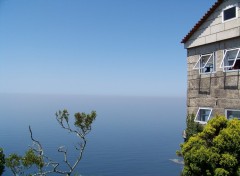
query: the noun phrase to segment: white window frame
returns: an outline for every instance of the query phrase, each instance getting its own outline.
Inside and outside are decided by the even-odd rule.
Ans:
[[[227,113],[227,111],[236,111],[240,112],[240,109],[225,109],[225,116],[228,120]],[[236,118],[236,117],[235,116],[235,118]]]
[[[235,5],[231,5],[222,10],[222,23],[230,21],[238,18],[238,6],[236,3]],[[229,9],[235,7],[237,8],[235,8],[236,12],[236,16],[233,18],[226,20],[224,20],[224,12]]]
[[[206,124],[209,120],[211,116],[212,112],[212,108],[208,107],[199,107],[199,108],[196,114],[194,121],[199,123],[202,124]],[[206,121],[201,121],[197,120],[198,115],[200,111],[201,110],[210,110],[210,112],[208,117]]]
[[[240,53],[240,48],[234,48],[232,49],[227,49],[223,51],[223,58],[221,62],[220,67],[221,68],[223,69],[223,72],[226,72],[237,71],[240,69],[232,70],[228,70],[225,68],[230,68],[234,66],[235,65],[237,60],[238,60],[238,56]],[[233,64],[229,66],[226,66],[224,65],[225,57],[227,53],[227,52],[232,51],[234,50],[238,50],[237,54],[236,55],[235,59],[231,59],[234,60]]]
[[[215,56],[214,51],[213,53],[200,55],[198,60],[196,64],[194,65],[193,69],[195,70],[199,70],[199,74],[208,74],[216,72],[215,65]],[[204,69],[212,57],[213,61],[213,71],[211,72],[202,72],[202,69]],[[205,64],[201,67],[201,62],[200,64],[202,57],[206,57],[204,56],[210,56]]]

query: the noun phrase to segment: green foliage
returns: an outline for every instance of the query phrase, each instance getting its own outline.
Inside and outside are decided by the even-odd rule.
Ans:
[[[22,157],[14,153],[12,154],[10,154],[9,157],[6,158],[6,165],[9,169],[10,168],[14,175],[15,175],[22,172],[21,163]]]
[[[195,115],[193,114],[188,114],[186,120],[186,127],[187,125],[185,132],[185,141],[188,141],[190,137],[191,137],[203,131],[203,128],[204,126],[200,124],[195,122],[194,119],[195,119]],[[176,151],[176,155],[182,157],[182,151],[178,151],[180,150]],[[180,146],[182,147],[182,143]]]
[[[32,149],[29,149],[25,154],[23,157],[14,153],[9,155],[10,156],[6,158],[6,165],[9,169],[10,168],[14,175],[24,175],[24,169],[28,169],[33,166],[35,165],[36,167],[40,169],[44,166],[44,162],[41,157],[37,156]]]
[[[185,176],[205,175],[214,176],[235,176],[239,175],[240,167],[240,122],[238,119],[228,120],[223,116],[216,116],[208,122],[208,124],[204,127],[203,131],[189,138],[189,140],[181,146],[181,153],[184,159],[184,167],[182,175]]]
[[[71,128],[71,124],[69,122],[69,115],[68,110],[64,109],[65,110],[56,112],[56,118],[61,127],[66,130],[70,133],[78,136],[78,144],[73,146],[77,153],[75,162],[68,162],[68,150],[63,146],[59,147],[57,151],[63,154],[64,158],[65,167],[58,167],[62,164],[62,162],[54,161],[49,157],[44,154],[45,153],[40,142],[35,139],[32,132],[30,125],[29,130],[31,138],[33,145],[30,149],[26,151],[24,157],[14,153],[9,155],[6,159],[6,164],[4,161],[4,154],[0,148],[0,168],[2,167],[2,173],[4,170],[4,165],[12,170],[13,175],[17,176],[22,175],[26,176],[27,175],[58,175],[72,175],[77,166],[82,158],[85,147],[87,142],[86,135],[91,131],[91,127],[93,122],[96,118],[97,115],[95,111],[93,111],[89,114],[79,112],[74,114],[75,119],[74,123],[75,129]],[[78,173],[74,175],[79,175]],[[65,170],[61,169],[64,168]],[[0,174],[1,176],[1,169]]]
[[[217,176],[228,176],[229,174],[229,172],[222,168],[216,168],[214,174]]]
[[[3,150],[4,149],[0,148],[0,175],[2,175],[4,171],[5,167],[4,164],[5,166],[5,156],[3,152]]]
[[[91,130],[91,125],[94,120],[95,120],[96,116],[96,112],[94,111],[93,110],[90,114],[82,113],[75,113],[75,122],[74,124],[75,126],[80,128],[83,132],[88,132],[86,131]]]
[[[67,110],[65,108],[63,111],[59,110],[59,111],[55,113],[57,120],[61,123],[63,123],[65,120],[68,124],[69,120],[69,114]]]
[[[93,111],[89,114],[87,114],[83,112],[81,114],[80,112],[76,113],[75,112],[74,118],[75,116],[75,121],[74,123],[75,127],[80,128],[81,130],[84,134],[91,130],[91,126],[93,122],[96,119],[96,115],[97,117],[96,111]],[[69,114],[67,110],[65,109],[62,111],[60,111],[56,112],[56,117],[59,123],[64,127],[63,123],[64,123],[65,120],[68,126],[69,119]]]
[[[194,119],[195,119],[195,115],[193,114],[188,114],[186,121],[187,126],[186,131],[186,140],[187,140],[194,135],[200,132],[202,132],[203,128],[203,125],[200,124],[195,122]]]
[[[42,157],[36,155],[34,151],[32,150],[34,149],[29,149],[25,154],[25,155],[22,159],[22,163],[24,167],[30,167],[34,165],[38,167],[40,169],[42,169],[44,165],[44,162]]]

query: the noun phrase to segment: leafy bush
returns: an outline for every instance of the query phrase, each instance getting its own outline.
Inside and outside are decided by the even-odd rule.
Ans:
[[[198,134],[198,133],[203,131],[203,125],[200,124],[195,122],[194,119],[195,119],[195,115],[193,114],[189,114],[187,117],[186,122],[187,126],[186,131],[186,141],[191,137],[196,134]]]
[[[4,170],[5,166],[4,168],[5,162],[5,156],[3,152],[2,148],[0,148],[0,175],[2,175],[4,171]]]
[[[213,176],[234,176],[240,175],[240,122],[238,119],[228,120],[223,116],[216,116],[208,122],[208,124],[204,127],[203,131],[197,134],[190,137],[188,141],[181,145],[181,153],[184,159],[184,167],[182,175],[185,176],[193,176],[200,175]]]

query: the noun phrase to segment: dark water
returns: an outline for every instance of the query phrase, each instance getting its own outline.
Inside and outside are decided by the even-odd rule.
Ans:
[[[181,133],[185,126],[186,108],[184,98],[121,97],[87,96],[59,95],[18,95],[2,94],[0,97],[0,116],[1,120],[0,127],[0,147],[4,148],[5,154],[16,152],[22,155],[31,143],[27,125],[31,125],[35,138],[41,141],[48,155],[57,160],[63,160],[62,155],[56,152],[57,147],[63,145],[69,146],[70,155],[70,159],[73,160],[75,153],[71,147],[77,139],[59,127],[54,115],[57,110],[67,108],[71,114],[78,112],[89,112],[96,109],[98,115],[91,132],[88,137],[88,141],[84,156],[76,171],[84,176],[176,176],[180,173],[182,166],[172,162],[169,159],[177,158],[174,152],[179,148],[179,144],[182,142]],[[8,170],[4,175],[11,175]]]

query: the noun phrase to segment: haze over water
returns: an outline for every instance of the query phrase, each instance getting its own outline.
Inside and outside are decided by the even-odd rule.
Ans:
[[[0,116],[2,120],[0,126],[0,136],[1,142],[0,146],[4,148],[6,154],[14,152],[21,154],[26,150],[31,143],[30,136],[28,130],[28,125],[31,125],[34,137],[41,141],[46,151],[51,157],[61,161],[63,158],[56,150],[58,146],[67,145],[70,151],[70,158],[73,159],[74,153],[71,148],[77,140],[65,131],[61,129],[56,120],[54,115],[57,110],[67,108],[71,115],[78,111],[88,113],[92,110],[96,110],[98,115],[91,132],[88,137],[88,141],[84,156],[78,168],[78,172],[84,176],[162,176],[171,176],[178,175],[183,167],[168,160],[176,158],[175,151],[179,148],[179,144],[182,142],[181,133],[185,126],[186,108],[185,98],[138,97],[98,96],[60,95],[8,94],[0,94],[0,105],[1,107]],[[7,170],[6,174],[10,174]]]

